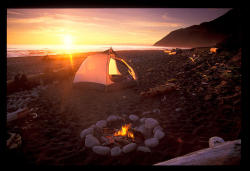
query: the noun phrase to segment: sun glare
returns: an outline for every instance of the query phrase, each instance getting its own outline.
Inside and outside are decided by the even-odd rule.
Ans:
[[[66,50],[66,54],[70,55],[69,56],[70,61],[72,68],[73,66],[72,52],[73,40],[71,35],[64,35],[63,40],[64,38],[64,47]]]
[[[64,38],[64,45],[66,49],[71,49],[73,44],[73,40],[71,35],[65,35]]]

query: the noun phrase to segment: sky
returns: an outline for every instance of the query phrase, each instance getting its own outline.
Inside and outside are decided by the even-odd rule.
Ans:
[[[103,45],[107,44],[120,45],[152,45],[172,31],[178,29],[193,25],[197,25],[203,22],[210,21],[224,14],[231,9],[227,8],[70,8],[62,8],[50,9],[42,8],[43,9],[36,8],[32,9],[7,9],[7,45],[59,45],[63,44],[74,45]]]

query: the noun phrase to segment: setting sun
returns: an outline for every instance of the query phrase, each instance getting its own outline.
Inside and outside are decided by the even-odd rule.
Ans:
[[[71,49],[73,44],[73,40],[71,35],[65,35],[64,38],[64,44],[66,48],[67,49]]]

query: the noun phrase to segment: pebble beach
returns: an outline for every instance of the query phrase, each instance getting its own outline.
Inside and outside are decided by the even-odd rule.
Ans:
[[[101,90],[97,90],[90,86],[77,86],[72,83],[72,79],[57,80],[52,82],[34,87],[29,90],[24,90],[7,95],[7,116],[11,120],[7,124],[7,131],[21,135],[21,144],[18,148],[10,149],[8,159],[14,163],[45,165],[151,165],[198,150],[209,147],[209,138],[216,136],[221,137],[225,141],[230,141],[241,138],[241,120],[242,116],[241,101],[241,50],[231,52],[226,50],[213,53],[209,52],[209,48],[195,48],[176,51],[176,54],[170,54],[160,50],[138,50],[116,51],[117,55],[126,61],[134,70],[138,78],[136,86],[106,92]],[[150,148],[151,152],[135,151],[112,157],[104,157],[95,153],[84,145],[84,141],[80,136],[82,131],[101,120],[107,119],[111,115],[123,117],[134,115],[140,118],[153,118],[158,121],[165,135],[156,147]],[[79,67],[89,54],[85,53],[73,58],[73,65],[67,58],[44,61],[44,57],[20,57],[7,59],[7,80],[13,79],[16,73],[21,72],[29,75],[38,74],[50,70],[71,67],[76,72]],[[166,93],[147,97],[142,96],[141,93],[167,83],[174,84],[178,89]],[[29,111],[19,119],[11,119],[12,113],[18,110]],[[118,68],[123,74],[127,74],[122,65],[118,63]]]

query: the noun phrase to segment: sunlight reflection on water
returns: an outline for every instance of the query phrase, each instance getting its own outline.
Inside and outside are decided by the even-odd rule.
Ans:
[[[56,55],[68,53],[64,46],[56,45],[8,45],[7,48],[7,57],[15,57],[34,56]],[[91,52],[99,52],[104,51],[110,48],[111,46],[115,51],[122,50],[157,50],[172,49],[175,47],[170,47],[150,46],[130,45],[76,45],[70,49],[71,54],[72,53]]]

